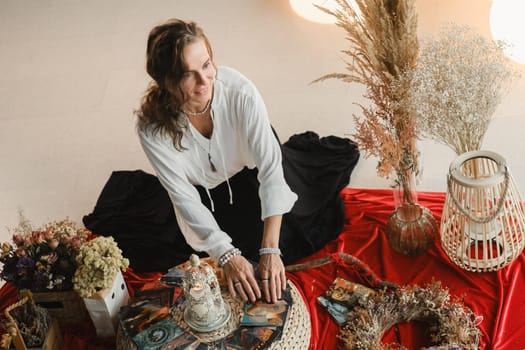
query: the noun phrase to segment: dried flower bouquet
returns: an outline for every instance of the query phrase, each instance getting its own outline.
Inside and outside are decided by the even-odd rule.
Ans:
[[[73,289],[72,278],[77,266],[75,260],[81,246],[90,233],[87,229],[78,227],[76,223],[68,219],[48,223],[41,228],[33,229],[29,220],[20,212],[19,225],[13,229],[13,243],[7,242],[2,243],[2,250],[0,254],[0,261],[4,264],[0,274],[1,278],[16,285],[20,289],[29,289],[34,292],[65,291]]]
[[[412,91],[409,103],[417,117],[418,128],[423,136],[447,145],[459,155],[465,152],[481,149],[484,136],[493,117],[496,108],[513,83],[520,75],[504,54],[505,43],[488,40],[469,27],[455,24],[448,24],[439,35],[422,41],[417,67],[410,77]]]
[[[350,47],[342,52],[347,56],[346,67],[347,73],[332,73],[319,78],[315,82],[333,78],[340,79],[345,82],[363,84],[366,88],[365,97],[372,102],[371,106],[360,105],[363,116],[353,115],[357,130],[353,137],[365,153],[365,157],[374,156],[379,158],[377,172],[379,176],[389,178],[394,171],[397,182],[402,186],[404,195],[409,197],[412,192],[409,188],[409,178],[418,168],[418,152],[416,146],[417,139],[415,114],[407,105],[410,90],[410,81],[406,79],[407,73],[414,69],[417,62],[419,45],[417,35],[417,18],[414,0],[354,0],[355,5],[343,0],[336,0],[340,9],[333,11],[319,7],[336,18],[336,25],[345,30],[347,39],[350,43]],[[413,202],[413,198],[404,198],[409,202]]]
[[[115,277],[120,270],[124,271],[129,265],[129,259],[122,257],[122,252],[118,247],[112,236],[106,237],[101,236],[87,242],[82,246],[76,259],[78,267],[73,277],[74,290],[82,297],[87,298],[100,291],[111,287]]]

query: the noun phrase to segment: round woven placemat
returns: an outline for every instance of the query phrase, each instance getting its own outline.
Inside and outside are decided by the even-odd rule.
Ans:
[[[270,345],[269,349],[274,350],[304,350],[308,349],[310,342],[311,328],[310,317],[306,305],[296,287],[293,283],[288,282],[293,302],[287,314],[281,338]],[[177,324],[187,332],[192,334],[204,343],[210,343],[225,337],[239,327],[243,312],[244,303],[240,299],[231,297],[227,290],[222,292],[223,297],[225,302],[229,304],[231,308],[231,316],[226,325],[215,331],[204,333],[194,332],[184,321],[182,315],[182,306],[175,308],[172,312],[172,318]],[[138,349],[132,339],[125,335],[121,327],[118,328],[116,344],[118,350]]]
[[[285,350],[308,349],[310,344],[311,329],[310,316],[307,308],[302,297],[294,284],[289,281],[288,283],[290,287],[293,303],[288,312],[281,339],[273,344],[270,348],[272,350]]]

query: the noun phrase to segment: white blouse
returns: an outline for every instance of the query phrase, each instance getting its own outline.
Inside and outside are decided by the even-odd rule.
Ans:
[[[232,248],[231,239],[226,232],[222,231],[211,213],[201,201],[199,194],[194,185],[200,185],[206,188],[213,209],[213,201],[208,190],[226,181],[245,167],[258,168],[259,194],[261,200],[262,220],[270,216],[283,214],[290,211],[297,198],[285,181],[282,168],[282,157],[280,147],[271,129],[266,108],[262,99],[254,84],[236,70],[219,66],[214,86],[214,93],[211,107],[214,129],[210,139],[203,136],[188,121],[188,126],[182,138],[183,151],[176,150],[171,137],[153,132],[151,127],[138,132],[142,146],[160,181],[167,191],[172,201],[179,226],[189,245],[197,251],[206,251],[216,262],[223,253]],[[228,183],[230,191],[230,203],[235,199],[235,193],[232,193]],[[217,171],[212,171],[208,155]]]

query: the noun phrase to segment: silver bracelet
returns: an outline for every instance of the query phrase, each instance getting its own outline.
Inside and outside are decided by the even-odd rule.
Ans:
[[[222,268],[225,265],[231,260],[234,256],[241,255],[241,251],[237,248],[234,248],[229,250],[219,257],[218,262],[218,266]]]
[[[259,255],[270,254],[275,254],[282,255],[281,252],[282,251],[278,248],[272,248],[266,247],[268,248],[260,248],[259,251]]]

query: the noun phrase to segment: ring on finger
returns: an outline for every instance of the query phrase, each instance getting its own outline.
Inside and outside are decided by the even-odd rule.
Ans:
[[[235,283],[234,281],[234,286],[238,286],[242,284],[240,281],[236,281]]]
[[[261,282],[267,282],[270,280],[267,278],[263,278],[265,279],[261,279]]]

